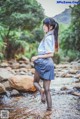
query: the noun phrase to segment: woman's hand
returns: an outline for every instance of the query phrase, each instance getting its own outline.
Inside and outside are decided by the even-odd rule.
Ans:
[[[38,56],[33,56],[31,59],[32,63],[33,62],[38,59]]]

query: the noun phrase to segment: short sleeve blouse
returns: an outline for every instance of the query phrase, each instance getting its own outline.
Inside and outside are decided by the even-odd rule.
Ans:
[[[40,43],[38,49],[38,54],[43,54],[50,53],[54,53],[55,49],[55,42],[53,32],[48,32],[48,35],[47,33],[45,37]]]

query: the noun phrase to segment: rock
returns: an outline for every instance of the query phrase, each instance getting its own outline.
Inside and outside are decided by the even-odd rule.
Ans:
[[[80,60],[79,60],[76,62],[80,63]]]
[[[2,83],[4,86],[6,90],[11,90],[11,85],[10,87],[9,81],[6,81]]]
[[[68,78],[73,77],[73,75],[71,74],[66,74],[65,77]]]
[[[60,64],[55,66],[57,67],[55,68],[66,68],[70,66],[69,64]]]
[[[33,68],[27,70],[33,74],[35,73],[35,69]]]
[[[18,75],[11,77],[9,80],[10,86],[14,88],[14,89],[26,91],[34,91],[32,92],[36,91],[35,87],[33,85],[33,80],[34,80],[32,76],[24,75],[26,76],[22,75]]]
[[[12,59],[7,62],[11,65],[14,64],[12,63],[17,61],[15,59]]]
[[[23,64],[24,62],[25,61],[21,60],[19,62],[18,60],[19,64]]]
[[[66,72],[62,72],[60,76],[62,77],[66,77],[66,76],[68,73],[68,71],[64,71]]]
[[[13,69],[10,67],[6,67],[7,70],[10,71]]]
[[[14,70],[10,67],[8,67],[5,69],[11,72],[11,73],[15,75],[16,74]]]
[[[77,72],[77,70],[71,69],[69,72],[69,73],[74,74],[78,73]]]
[[[64,86],[64,88],[63,86],[60,90],[62,91],[65,90],[68,90],[68,88]]]
[[[26,75],[26,72],[22,71],[20,72],[19,73],[19,74],[24,75]]]
[[[19,91],[18,91],[14,89],[12,90],[10,95],[12,96],[16,96],[20,95]]]
[[[72,92],[71,94],[75,95],[76,96],[80,96],[80,93],[78,92]]]
[[[30,64],[33,69],[34,67],[34,63],[32,61]]]
[[[20,64],[20,68],[26,68],[27,65],[25,64]]]
[[[75,86],[77,85],[75,85],[74,88],[77,88],[75,89],[80,90],[80,85]]]
[[[0,67],[4,67],[2,68],[7,67],[10,65],[6,62],[4,62],[0,64]]]
[[[23,60],[25,62],[23,63],[29,64],[30,62],[28,58],[24,56],[23,56],[18,60]]]
[[[28,71],[28,69],[24,68],[20,68],[19,71],[20,73],[22,71],[27,73]]]
[[[31,65],[29,64],[25,65],[27,64],[20,64],[20,68],[24,68],[29,69],[31,68]]]
[[[78,74],[74,77],[80,79],[80,74]]]
[[[77,63],[77,62],[73,64],[72,67],[72,68],[76,70],[80,70],[80,63]]]
[[[25,66],[27,67],[25,68],[30,69],[31,67],[31,65],[29,64]]]
[[[19,63],[15,62],[10,66],[14,69],[18,69],[19,67]]]
[[[0,79],[1,83],[3,81],[9,80],[8,79],[13,76],[13,74],[11,72],[4,68],[0,68],[0,75],[1,79],[0,77],[1,81]]]
[[[14,75],[16,75],[16,74],[15,70],[11,70],[10,72]]]
[[[3,87],[5,86],[0,83],[0,94],[7,92],[6,91],[5,87]]]

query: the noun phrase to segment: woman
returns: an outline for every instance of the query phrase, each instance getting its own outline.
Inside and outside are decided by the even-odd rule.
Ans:
[[[58,48],[58,23],[56,22],[55,21],[53,18],[45,18],[43,21],[43,29],[45,33],[45,35],[41,42],[40,43],[38,49],[38,56],[31,57],[33,58],[31,59],[34,63],[35,70],[34,79],[34,85],[40,93],[41,95],[41,101],[44,102],[45,102],[45,98],[46,98],[47,104],[47,111],[51,111],[52,109],[52,100],[50,92],[50,86],[51,80],[54,80],[54,64],[52,58],[54,54],[56,47]],[[43,79],[43,90],[41,87],[39,83],[40,79]]]

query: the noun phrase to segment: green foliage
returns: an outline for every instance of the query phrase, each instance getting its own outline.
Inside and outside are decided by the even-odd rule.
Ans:
[[[37,42],[35,43],[29,43],[27,48],[26,46],[26,51],[24,55],[30,59],[33,58],[31,57],[37,55],[37,51],[38,43]]]
[[[30,33],[29,31],[22,32],[19,38],[21,40],[23,40],[29,43],[31,43],[40,42],[42,39],[44,35],[42,28],[43,27],[41,27],[33,29]]]
[[[1,34],[0,39],[4,41],[1,41],[4,46],[4,43],[6,47],[5,48],[5,57],[9,59],[9,58],[13,58],[20,53],[24,53],[25,49],[25,45],[27,48],[26,42],[31,43],[33,43],[35,38],[36,38],[36,34],[34,35],[32,31],[37,27],[39,27],[41,22],[44,17],[44,11],[40,4],[35,0],[0,0],[0,30],[1,28],[0,33]],[[38,40],[40,36],[39,35],[38,33]],[[31,56],[33,54],[32,52]],[[34,53],[35,55],[35,50]],[[22,31],[23,29],[23,33]]]
[[[60,62],[60,57],[59,53],[55,53],[53,57],[53,59],[54,63],[59,64]]]
[[[25,50],[25,48],[27,45],[27,43],[25,41],[17,40],[13,38],[11,39],[9,39],[7,45],[5,52],[5,57],[8,58],[6,59],[15,58],[15,55],[22,54],[24,54]]]
[[[36,0],[0,0],[0,20],[2,24],[6,26],[9,30],[13,30],[14,28],[18,28],[31,30],[35,27],[40,24],[41,21],[44,17],[43,10],[41,6],[40,7],[40,3],[39,5]]]
[[[5,50],[6,44],[3,43],[5,42],[0,41],[0,52],[3,52]]]
[[[80,54],[78,51],[73,50],[69,50],[67,54],[68,58],[69,56],[69,61],[73,61],[73,60],[78,58],[79,56],[80,58],[79,54]]]
[[[0,60],[1,62],[4,58],[3,52],[2,54],[0,51]]]
[[[36,41],[40,42],[42,39],[44,35],[42,28],[35,28],[32,32],[32,33],[34,37],[33,36],[34,42]]]
[[[69,56],[70,60],[74,60],[76,58],[80,58],[80,54],[79,56],[80,52],[79,54],[80,50],[80,26],[79,28],[80,24],[80,16],[79,18],[80,14],[80,5],[79,4],[75,5],[73,6],[75,7],[71,7],[72,11],[72,17],[70,26],[65,30],[61,32],[60,39],[60,46],[62,49],[65,57],[66,56],[68,55]]]
[[[20,40],[25,41],[29,43],[33,43],[34,42],[34,38],[33,34],[30,33],[32,32],[26,31],[24,32],[22,32],[19,38]]]

